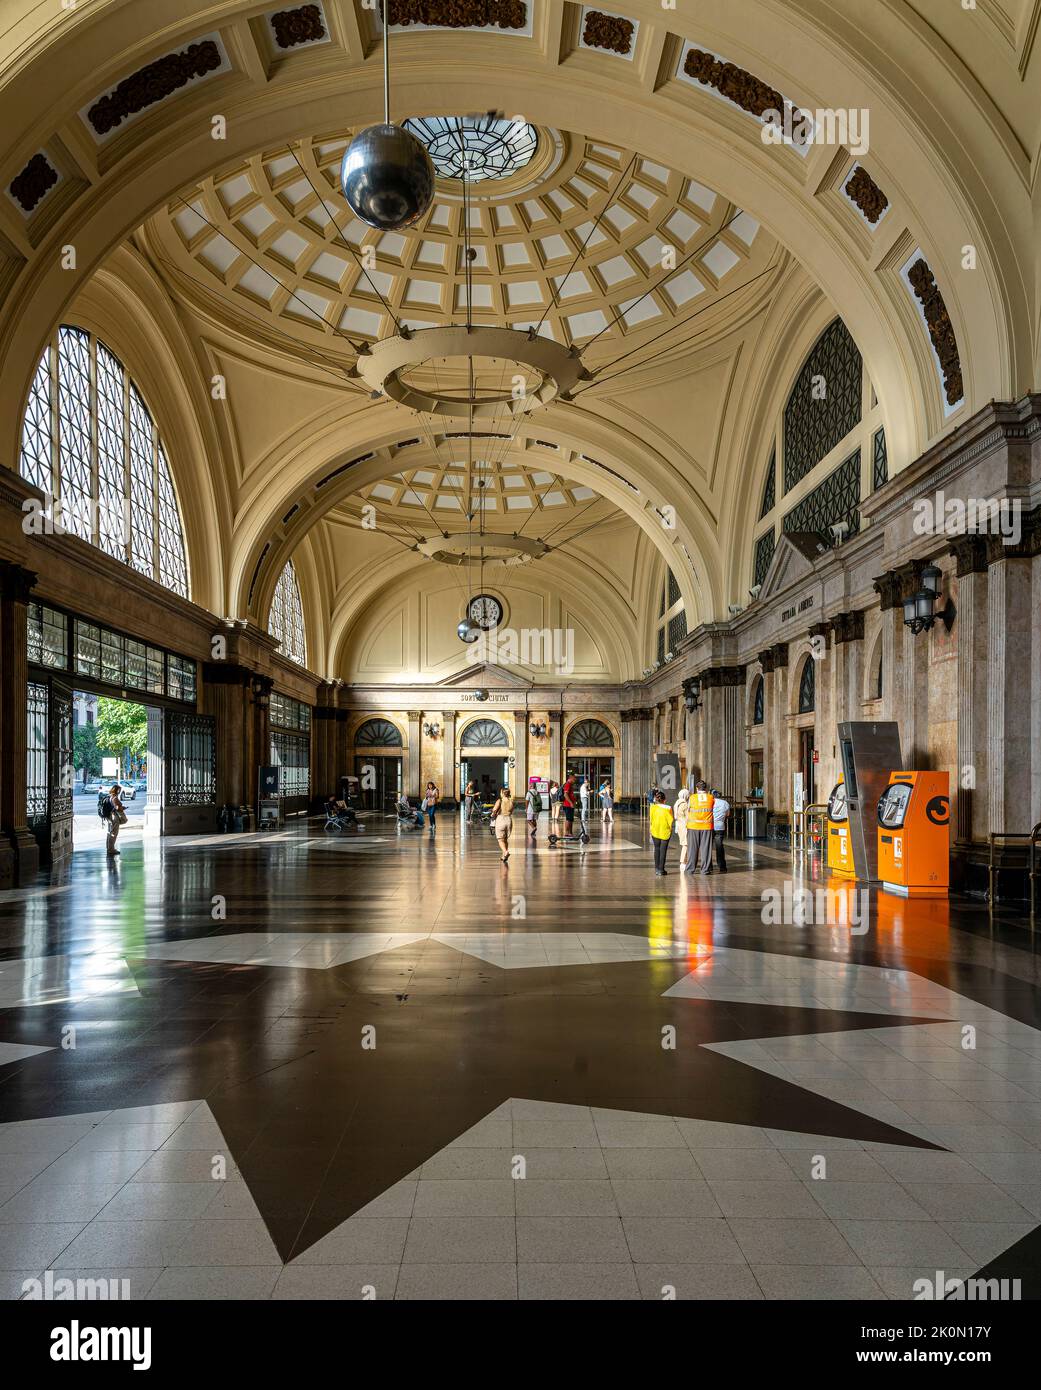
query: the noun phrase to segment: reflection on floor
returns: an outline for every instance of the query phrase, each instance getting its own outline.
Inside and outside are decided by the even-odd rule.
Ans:
[[[377,818],[357,837],[322,836],[318,820],[275,836],[217,837],[133,846],[112,866],[94,849],[76,855],[61,892],[0,894],[0,1290],[11,1299],[42,1275],[128,1279],[130,1298],[913,1298],[915,1281],[990,1273],[1021,1279],[1024,1298],[1041,1292],[1041,998],[1027,931],[1013,924],[992,933],[978,907],[872,898],[867,925],[774,926],[760,896],[803,884],[786,856],[734,846],[728,877],[654,879],[639,820],[595,830],[590,850],[516,842],[506,869],[487,833],[442,816],[436,834],[403,834]]]

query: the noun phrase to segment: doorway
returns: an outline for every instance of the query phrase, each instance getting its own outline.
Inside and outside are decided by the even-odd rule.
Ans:
[[[485,803],[494,802],[503,785],[509,785],[508,770],[508,760],[502,757],[488,756],[476,756],[463,759],[461,764],[462,784],[464,788],[470,780],[473,780],[479,800]]]
[[[604,781],[609,780],[614,788],[614,757],[586,756],[576,756],[568,755],[566,762],[567,766],[567,775],[574,775],[580,779],[588,779],[591,793],[595,797]]]
[[[815,787],[815,769],[814,758],[815,732],[814,728],[800,729],[800,751],[799,766],[802,773],[805,799],[805,804],[810,805],[816,802]]]
[[[122,799],[127,820],[119,832],[124,844],[139,840],[144,824],[147,799],[148,736],[148,713],[144,705],[75,688],[72,694],[72,763],[73,767],[72,806],[73,849],[96,848],[104,842],[107,824],[97,814],[99,799],[117,782],[122,789]]]
[[[402,786],[402,757],[377,754],[358,754],[355,759],[355,772],[359,780],[359,789],[360,804],[363,809],[390,811],[400,794]]]

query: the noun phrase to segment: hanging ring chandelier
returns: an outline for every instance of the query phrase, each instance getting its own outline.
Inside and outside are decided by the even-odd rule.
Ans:
[[[434,415],[483,420],[508,414],[514,418],[558,400],[568,400],[578,381],[590,379],[576,351],[526,330],[474,325],[455,325],[405,331],[374,344],[360,354],[354,372],[374,391],[410,409]],[[402,376],[439,359],[466,361],[477,358],[502,359],[534,375],[535,384],[504,392],[452,394],[420,386]]]

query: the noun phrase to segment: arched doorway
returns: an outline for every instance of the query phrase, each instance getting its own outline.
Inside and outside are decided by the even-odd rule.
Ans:
[[[606,779],[614,783],[616,747],[615,737],[611,729],[604,721],[594,718],[584,718],[576,721],[567,732],[565,741],[566,753],[566,776],[574,775],[581,780],[588,780],[593,797]]]
[[[477,795],[482,802],[493,801],[503,785],[510,785],[510,772],[509,739],[505,728],[499,721],[491,718],[477,718],[465,726],[460,736],[460,768],[461,786],[464,790],[469,781],[473,781]]]
[[[366,809],[388,809],[397,798],[402,788],[402,768],[404,743],[401,732],[393,722],[383,717],[365,719],[355,732],[353,741],[355,774],[359,777],[361,804]]]

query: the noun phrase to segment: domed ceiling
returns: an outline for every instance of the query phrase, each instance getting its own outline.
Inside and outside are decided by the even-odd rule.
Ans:
[[[472,321],[537,330],[563,345],[585,347],[586,365],[605,362],[726,300],[726,316],[739,311],[741,289],[785,256],[753,218],[707,187],[627,150],[591,141],[579,135],[523,126],[535,136],[535,148],[469,185],[467,201],[472,261]],[[395,334],[398,325],[415,328],[459,322],[466,316],[466,283],[462,185],[459,179],[439,176],[434,204],[412,230],[380,234],[353,217],[339,189],[339,168],[351,133],[342,132],[262,153],[199,186],[155,216],[144,230],[144,242],[185,293],[213,296],[302,343],[321,344],[341,362],[362,345]],[[413,122],[445,144],[445,118],[422,117]]]

